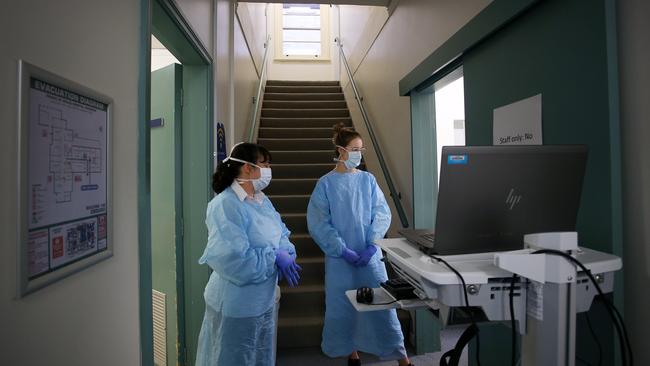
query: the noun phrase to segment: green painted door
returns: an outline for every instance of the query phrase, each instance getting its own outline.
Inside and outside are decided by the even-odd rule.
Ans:
[[[158,311],[164,311],[166,323],[164,328],[166,341],[164,346],[154,335],[156,362],[161,356],[161,345],[166,351],[166,363],[158,366],[167,366],[184,365],[185,347],[184,341],[183,288],[183,243],[182,224],[183,220],[182,201],[182,170],[181,109],[182,65],[173,64],[151,73],[151,159],[150,163],[151,189],[152,289],[165,295],[165,306],[164,310],[154,302],[154,320]],[[156,329],[156,320],[153,327]]]
[[[212,130],[209,117],[210,105],[210,69],[204,65],[184,65],[183,72],[184,97],[183,112],[183,190],[184,240],[184,270],[185,328],[187,352],[187,364],[194,366],[199,334],[205,310],[204,289],[209,279],[210,271],[207,265],[199,265],[198,261],[205,248],[208,236],[205,220],[207,204],[214,194],[211,188],[212,161]]]

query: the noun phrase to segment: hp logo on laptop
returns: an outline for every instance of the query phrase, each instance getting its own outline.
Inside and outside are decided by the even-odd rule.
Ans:
[[[511,188],[511,189],[506,200],[506,204],[509,205],[509,210],[512,210],[516,204],[518,204],[522,197],[521,195],[516,195],[514,191],[514,188]]]

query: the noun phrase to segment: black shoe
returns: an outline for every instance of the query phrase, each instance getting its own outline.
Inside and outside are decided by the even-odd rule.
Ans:
[[[347,365],[350,366],[361,366],[361,362],[360,359],[356,359],[348,358],[348,362]]]

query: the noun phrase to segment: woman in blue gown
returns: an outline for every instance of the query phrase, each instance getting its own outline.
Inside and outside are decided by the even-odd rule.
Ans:
[[[335,127],[333,140],[338,155],[336,168],[319,179],[313,192],[308,206],[307,219],[310,234],[326,255],[325,270],[326,311],[321,348],[328,357],[348,357],[348,365],[361,365],[358,351],[370,353],[387,360],[399,360],[399,366],[411,364],[405,352],[403,335],[395,310],[385,310],[360,313],[356,311],[345,295],[345,291],[365,287],[376,288],[382,282],[387,280],[386,269],[374,241],[383,238],[390,225],[391,213],[383,194],[372,174],[355,169],[360,164],[363,141],[358,133],[339,124]]]
[[[204,291],[206,308],[198,342],[196,366],[239,365],[272,366],[274,362],[273,336],[275,328],[274,309],[276,285],[279,277],[286,279],[290,286],[298,285],[300,267],[295,262],[296,254],[294,245],[288,239],[290,234],[279,214],[262,191],[271,180],[270,154],[264,147],[254,144],[242,143],[235,146],[228,157],[222,161],[213,177],[213,188],[217,195],[207,204],[206,223],[208,230],[208,242],[199,263],[208,264],[213,271]]]

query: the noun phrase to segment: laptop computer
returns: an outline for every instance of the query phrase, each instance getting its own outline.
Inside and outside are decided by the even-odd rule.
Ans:
[[[429,254],[450,255],[504,251],[522,249],[524,234],[542,232],[575,231],[576,222],[587,155],[587,147],[583,145],[527,145],[523,146],[447,146],[442,149],[441,165],[435,231],[406,229],[399,231],[405,238]]]

